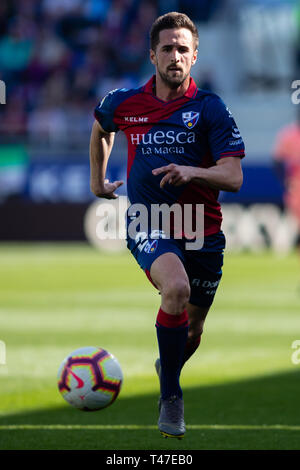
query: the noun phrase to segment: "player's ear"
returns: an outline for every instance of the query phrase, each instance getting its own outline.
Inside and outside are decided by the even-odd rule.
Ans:
[[[192,60],[192,65],[194,65],[196,63],[197,59],[198,50],[196,49],[194,52]]]
[[[150,49],[150,60],[153,65],[157,65],[156,56],[156,54],[154,50]]]

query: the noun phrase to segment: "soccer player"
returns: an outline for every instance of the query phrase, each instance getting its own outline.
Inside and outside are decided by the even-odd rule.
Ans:
[[[280,130],[276,137],[273,159],[278,174],[284,185],[284,203],[288,212],[291,213],[297,222],[298,226],[298,238],[297,243],[300,249],[300,106],[298,103],[297,108],[297,118],[294,123],[289,124]]]
[[[186,241],[191,235],[183,233],[181,238],[176,238],[173,229],[171,236],[166,237],[162,230],[139,232],[135,238],[128,236],[128,248],[148,277],[161,294],[161,306],[157,315],[156,327],[160,358],[154,363],[160,380],[160,395],[158,428],[163,436],[182,438],[185,432],[183,397],[179,379],[182,367],[199,346],[205,320],[221,278],[225,240],[221,227],[222,215],[217,199],[219,190],[236,192],[240,189],[243,177],[240,160],[244,155],[244,144],[232,115],[218,96],[210,92],[199,89],[190,75],[191,67],[196,63],[198,46],[198,32],[193,22],[184,14],[172,12],[157,18],[151,28],[150,37],[151,42],[150,59],[155,68],[155,74],[145,85],[135,89],[118,89],[111,92],[96,107],[90,145],[91,191],[100,198],[115,199],[116,191],[123,181],[108,182],[105,178],[106,169],[115,134],[119,130],[123,130],[128,139],[128,197],[131,205],[139,203],[150,209],[152,205],[165,203],[169,206],[175,203],[185,209],[188,205],[192,206],[191,218],[196,221],[198,204],[204,204],[204,242],[201,249],[187,249]],[[128,215],[128,228],[136,214]]]

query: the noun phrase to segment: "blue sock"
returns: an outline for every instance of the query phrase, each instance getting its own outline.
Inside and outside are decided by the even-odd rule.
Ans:
[[[179,382],[179,380],[188,333],[188,317],[186,309],[183,311],[181,315],[175,315],[169,314],[160,309],[157,316],[156,327],[160,355],[161,371],[161,396],[163,400],[175,395],[182,399],[182,391]]]

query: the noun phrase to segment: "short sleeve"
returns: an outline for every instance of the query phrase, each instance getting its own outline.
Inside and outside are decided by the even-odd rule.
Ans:
[[[114,123],[115,112],[118,105],[118,94],[119,90],[117,89],[108,93],[96,107],[94,111],[94,115],[95,119],[99,122],[104,131],[109,132],[117,132],[119,129],[115,122]]]
[[[204,109],[204,120],[207,129],[210,148],[214,161],[218,160],[225,157],[238,157],[243,158],[245,155],[245,146],[239,130],[235,121],[230,111],[221,99],[216,95],[209,97]]]

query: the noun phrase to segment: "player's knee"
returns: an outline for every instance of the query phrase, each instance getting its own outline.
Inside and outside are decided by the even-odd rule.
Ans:
[[[178,302],[185,303],[185,305],[188,301],[190,296],[190,288],[188,283],[182,280],[176,280],[178,281],[174,281],[167,286],[165,290],[165,296]]]
[[[190,288],[188,283],[183,280],[176,280],[170,283],[169,283],[163,288],[161,293],[164,301],[166,303],[169,305],[169,311],[173,311],[175,315],[176,314],[181,314],[189,300],[190,296]]]

